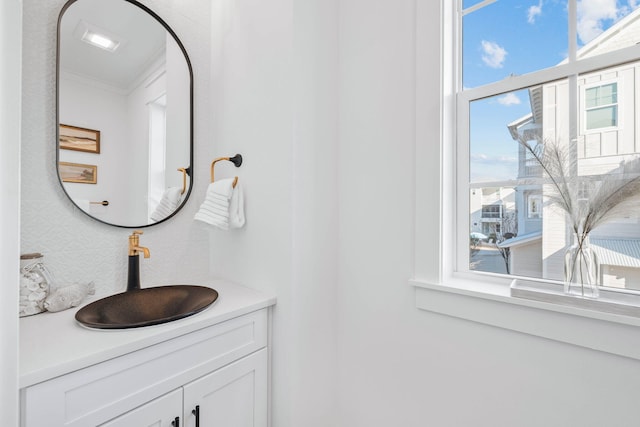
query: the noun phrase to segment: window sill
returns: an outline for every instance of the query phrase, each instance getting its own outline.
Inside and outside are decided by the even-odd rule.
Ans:
[[[640,360],[640,318],[579,307],[521,298],[511,296],[509,285],[455,278],[442,285],[419,280],[411,280],[410,284],[415,287],[417,308],[428,311],[557,341],[604,352]]]
[[[639,301],[640,297],[637,292],[622,292],[609,288],[600,288],[600,297],[596,299],[586,298],[578,296],[569,296],[564,293],[563,285],[559,283],[540,282],[518,279],[514,279],[511,284],[510,289],[510,293],[512,297],[521,298],[565,306],[574,307],[591,311],[621,315],[623,318],[630,317],[640,320],[640,308]]]

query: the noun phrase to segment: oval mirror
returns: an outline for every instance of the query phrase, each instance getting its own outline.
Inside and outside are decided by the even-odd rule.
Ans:
[[[152,225],[170,218],[185,204],[192,187],[193,135],[193,101],[192,68],[185,49],[169,26],[151,10],[134,0],[70,0],[64,5],[58,20],[57,83],[57,168],[62,187],[73,203],[94,219],[115,226],[137,228]]]

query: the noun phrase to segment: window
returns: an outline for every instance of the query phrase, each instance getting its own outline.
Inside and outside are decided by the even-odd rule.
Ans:
[[[502,217],[501,216],[501,206],[499,205],[491,205],[487,206],[483,206],[482,209],[482,218],[489,218],[493,219]]]
[[[580,159],[580,173],[593,172],[585,169],[592,162],[595,169],[606,170],[600,159],[619,159],[619,149],[634,153],[619,129],[580,134],[577,129],[585,129],[582,88],[617,81],[617,91],[631,94],[635,63],[640,53],[640,48],[619,42],[616,52],[611,51],[611,44],[601,44],[616,28],[589,45],[585,40],[597,33],[600,23],[603,31],[637,20],[637,11],[617,7],[614,19],[604,22],[594,14],[594,26],[578,19],[577,2],[530,2],[534,7],[523,7],[522,3],[487,0],[441,0],[442,74],[434,72],[434,52],[433,25],[434,3],[416,2],[416,110],[418,118],[432,116],[432,99],[434,91],[441,87],[442,126],[436,127],[431,120],[416,120],[416,184],[414,273],[410,283],[415,289],[416,305],[418,309],[640,360],[636,337],[640,320],[636,317],[612,314],[610,309],[587,309],[565,305],[558,299],[535,301],[512,297],[509,286],[516,273],[490,273],[483,269],[483,259],[474,259],[474,270],[467,262],[490,244],[484,239],[474,254],[469,251],[470,212],[474,216],[472,232],[481,232],[481,217],[483,198],[499,189],[508,203],[503,204],[502,239],[493,249],[495,263],[506,270],[528,258],[532,270],[542,262],[542,255],[528,256],[517,248],[535,248],[544,238],[542,228],[549,220],[547,201],[536,177],[541,173],[529,156],[513,149],[515,136],[544,147],[545,137],[571,134],[574,139],[567,139],[574,157]],[[481,41],[497,35],[505,35],[504,51],[494,49],[505,58],[502,67],[471,75],[482,68]],[[603,275],[617,279],[617,286],[629,289],[628,269],[603,266]],[[541,219],[527,219],[528,198],[532,194],[541,194]],[[637,97],[618,98],[619,119],[632,118],[624,103]],[[491,143],[493,135],[505,140],[499,149],[481,151],[482,142]],[[461,39],[463,20],[486,23],[485,27],[465,28],[465,41]],[[626,219],[629,229],[637,233],[640,228],[640,220],[634,216]],[[618,242],[612,241],[608,247],[612,260],[619,254]],[[597,1],[580,0],[581,4],[594,11]],[[615,292],[629,302],[638,298],[627,292]],[[523,66],[515,67],[511,59],[527,57]],[[541,108],[543,99],[550,108],[557,99],[557,110]],[[433,218],[437,213],[441,231],[437,233]],[[607,76],[598,76],[597,69],[611,71]],[[578,101],[570,105],[562,99],[566,96]],[[516,228],[527,223],[526,234]],[[554,22],[544,21],[543,17],[558,19]],[[491,122],[496,116],[502,116],[501,121]],[[432,144],[439,136],[441,145]],[[487,133],[493,128],[502,133]],[[439,199],[441,208],[434,209]],[[487,108],[476,108],[483,103]]]
[[[536,2],[526,9],[519,3],[487,0],[459,2],[454,61],[456,110],[453,122],[456,146],[454,159],[456,191],[453,231],[457,233],[453,250],[452,270],[457,274],[471,275],[487,273],[498,280],[505,276],[503,263],[487,261],[501,250],[508,250],[510,271],[515,275],[562,282],[565,249],[572,243],[571,218],[551,203],[552,187],[545,179],[548,175],[525,145],[540,153],[555,144],[568,160],[567,174],[581,182],[601,182],[625,160],[640,156],[640,150],[633,131],[620,126],[620,117],[639,117],[634,101],[640,97],[640,84],[635,77],[640,71],[640,51],[635,34],[640,26],[640,8],[633,2],[617,1],[615,12],[599,10],[597,0],[570,0],[566,2]],[[640,245],[640,229],[615,218],[592,233],[592,245],[602,258],[617,263],[609,253],[622,236]],[[604,274],[599,279],[604,286],[634,288],[632,284],[640,275],[640,254],[628,249],[626,265],[605,266],[607,271],[614,271],[626,277]],[[485,246],[473,252],[469,250],[469,233],[478,230],[496,232],[495,248]],[[588,203],[590,189],[583,185],[573,189],[580,203]],[[507,244],[501,241],[499,234],[516,236]],[[618,94],[623,89],[633,95],[623,97]]]
[[[585,115],[586,129],[590,130],[610,127],[614,127],[618,125],[618,108],[617,83],[612,83],[608,84],[591,87],[585,89]]]
[[[156,209],[166,188],[165,184],[166,154],[166,94],[163,95],[147,104],[148,108],[149,140],[149,158],[148,205],[148,214],[150,217]]]
[[[527,217],[531,219],[538,219],[542,217],[542,196],[538,194],[532,194],[528,196],[527,203]]]

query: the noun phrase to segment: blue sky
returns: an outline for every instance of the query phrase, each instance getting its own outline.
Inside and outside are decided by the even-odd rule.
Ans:
[[[567,0],[499,0],[463,17],[463,87],[470,88],[501,80],[513,74],[518,75],[553,66],[565,59],[568,48],[568,23]],[[473,182],[495,181],[515,178],[517,171],[517,143],[512,140],[506,125],[530,112],[528,92],[525,90],[474,102],[471,107],[471,178]],[[577,11],[578,46],[584,45],[640,5],[640,0],[578,0]],[[474,5],[481,0],[463,0],[464,8]]]

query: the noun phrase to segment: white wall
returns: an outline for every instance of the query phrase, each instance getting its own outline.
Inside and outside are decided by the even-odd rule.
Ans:
[[[155,64],[143,72],[148,76],[139,83],[137,87],[129,92],[127,96],[126,120],[129,146],[127,150],[123,152],[128,154],[129,170],[123,174],[127,177],[128,183],[119,188],[126,188],[130,190],[125,192],[126,199],[126,206],[131,207],[131,220],[122,223],[128,224],[147,224],[149,215],[149,198],[150,192],[149,188],[150,130],[150,108],[149,104],[166,94],[167,89],[166,74],[166,66]],[[174,175],[180,175],[176,171]],[[184,142],[187,147],[188,142]]]
[[[215,157],[243,154],[245,163],[238,169],[225,164],[216,165],[216,178],[238,175],[246,197],[247,224],[243,230],[211,233],[211,265],[214,273],[277,294],[278,302],[274,310],[273,335],[273,427],[328,427],[336,424],[335,399],[336,312],[337,256],[337,194],[339,182],[337,171],[337,1],[315,0],[276,0],[268,2],[253,0],[214,0],[212,29],[213,67],[211,95],[213,102],[212,139],[218,143]]]
[[[424,426],[630,426],[638,424],[640,409],[634,399],[640,383],[640,363],[634,360],[417,310],[413,289],[406,284],[413,271],[413,179],[414,128],[426,120],[427,138],[419,144],[438,144],[439,19],[436,3],[428,0],[340,0],[340,160],[339,319],[338,327],[339,351],[337,385],[341,427]],[[419,55],[428,55],[427,81],[431,82],[424,104],[427,116],[415,117],[416,63],[422,61]],[[428,44],[416,54],[416,10],[426,10],[419,21]],[[433,212],[433,250],[437,254],[437,212]],[[427,171],[428,181],[439,182],[437,168]]]
[[[8,0],[0,3],[0,79],[0,192],[2,199],[0,214],[0,281],[3,285],[0,290],[0,418],[5,425],[10,426],[18,425],[18,395],[16,391],[18,384],[18,298],[19,268],[19,238],[20,220],[19,215],[20,191],[20,133],[21,45],[15,42],[21,37],[21,0]]]
[[[166,153],[165,162],[166,166],[165,187],[182,186],[182,173],[178,172],[177,168],[187,168],[189,155],[185,138],[189,133],[190,120],[189,111],[189,71],[182,52],[173,38],[167,32],[166,51],[166,78],[167,86],[166,90],[167,96],[166,119]]]
[[[211,233],[211,266],[215,273],[279,295],[274,313],[273,426],[473,426],[606,425],[605,417],[613,417],[613,424],[626,425],[637,415],[630,390],[638,385],[637,362],[579,348],[417,310],[414,293],[407,283],[413,272],[415,130],[420,119],[432,144],[439,144],[438,97],[438,13],[432,11],[432,2],[420,1],[431,60],[425,100],[416,100],[416,0],[342,0],[336,3],[283,1],[269,3],[218,0],[214,2],[212,87],[213,113],[212,134],[218,143],[216,156],[244,154],[245,165],[216,172],[218,177],[238,175],[246,193],[248,225],[242,231]],[[423,102],[429,116],[416,119],[416,102]],[[438,243],[437,212],[434,208],[433,246]],[[438,183],[437,168],[424,173]],[[593,404],[595,395],[605,405]]]
[[[100,130],[101,145],[99,154],[68,150],[60,150],[59,161],[93,165],[97,166],[97,184],[64,183],[67,193],[75,200],[101,201],[106,200],[111,204],[107,207],[91,207],[92,214],[109,223],[130,223],[141,224],[146,223],[146,215],[139,221],[127,220],[129,193],[117,190],[130,187],[126,184],[132,179],[128,171],[135,170],[130,156],[123,156],[122,153],[127,153],[132,140],[127,127],[128,122],[127,98],[124,94],[63,73],[60,79],[59,121],[63,124],[91,129]]]
[[[132,230],[103,225],[89,218],[72,205],[60,188],[55,167],[55,91],[56,25],[59,12],[65,0],[47,1],[25,0],[23,14],[22,162],[21,211],[21,252],[44,252],[45,261],[60,282],[93,280],[100,294],[112,293],[124,289],[127,271],[127,237]],[[143,286],[156,283],[180,283],[202,280],[208,278],[208,239],[194,223],[193,217],[198,207],[192,200],[176,217],[158,226],[145,229],[140,243],[150,248],[151,258],[142,261],[141,279]],[[211,140],[207,127],[208,113],[210,50],[202,41],[210,38],[210,4],[195,0],[176,2],[169,0],[146,0],[142,2],[164,18],[178,35],[188,51],[194,69],[196,93],[194,99],[196,116],[195,121],[196,160],[194,168],[198,177],[195,183],[195,193],[204,193],[208,174],[208,155],[204,154]]]

